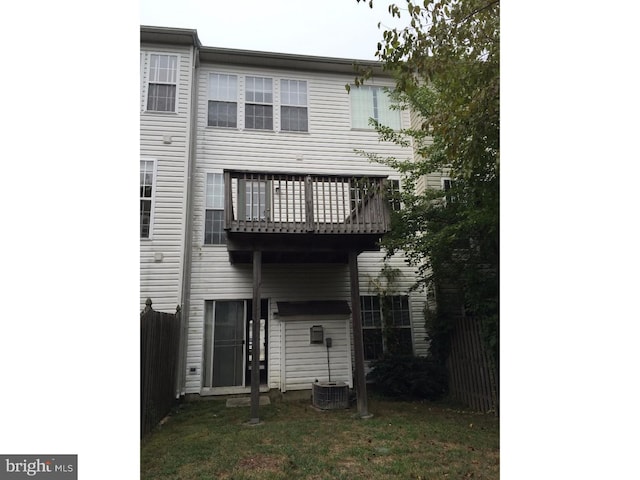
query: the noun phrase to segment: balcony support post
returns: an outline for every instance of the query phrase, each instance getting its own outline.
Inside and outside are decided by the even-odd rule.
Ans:
[[[262,252],[258,250],[253,250],[253,292],[252,315],[252,335],[251,354],[252,358],[251,367],[251,398],[250,400],[251,408],[249,424],[259,424],[259,418],[260,372],[260,349],[261,351],[260,324],[261,286]]]
[[[364,359],[364,354],[360,300],[357,256],[357,252],[350,249],[349,254],[350,286],[352,318],[354,345],[355,369],[355,384],[356,388],[358,416],[364,419],[373,417],[368,411]]]
[[[307,232],[311,232],[315,230],[314,223],[314,219],[313,190],[313,184],[311,176],[307,175],[305,178],[305,203],[306,225]]]

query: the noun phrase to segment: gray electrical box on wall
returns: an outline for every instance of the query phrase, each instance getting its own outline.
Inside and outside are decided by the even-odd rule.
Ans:
[[[323,331],[323,327],[321,326],[315,325],[310,328],[310,343],[315,344],[322,344],[324,341]]]

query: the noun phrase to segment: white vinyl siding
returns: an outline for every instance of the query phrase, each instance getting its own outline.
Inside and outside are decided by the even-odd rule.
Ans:
[[[400,118],[401,118],[400,111],[392,108],[392,102],[388,94],[383,87],[377,86],[352,86],[350,91],[351,99],[351,103],[352,127],[360,129],[371,129],[373,128],[369,123],[370,118],[374,119],[383,125],[399,131],[401,125]]]
[[[187,179],[190,151],[189,137],[191,128],[195,128],[190,119],[191,90],[194,79],[191,74],[193,70],[193,47],[141,43],[140,118],[140,160],[154,159],[155,165],[151,235],[149,239],[140,238],[140,309],[144,309],[145,299],[151,298],[155,310],[173,313],[181,302],[181,284],[183,269],[186,215]],[[176,74],[176,100],[174,112],[147,110],[147,94],[151,73],[151,55],[166,55],[178,59]]]
[[[281,391],[310,389],[314,381],[325,382],[330,380],[334,382],[344,382],[353,387],[351,349],[349,331],[349,318],[338,319],[310,316],[308,320],[300,321],[282,321],[281,326],[284,338],[283,353],[284,361],[281,374],[283,378]],[[310,329],[314,324],[323,326],[324,338],[332,338],[332,346],[329,350],[329,357],[327,360],[327,349],[325,344],[310,344]]]
[[[197,162],[194,174],[194,190],[191,299],[189,312],[186,375],[186,393],[201,393],[201,374],[204,337],[205,302],[212,300],[252,299],[252,264],[231,264],[226,248],[214,248],[203,244],[205,236],[206,173],[234,169],[256,172],[281,172],[344,175],[386,175],[398,180],[398,174],[387,166],[371,162],[353,150],[360,149],[398,158],[411,157],[411,151],[389,142],[380,142],[376,131],[351,129],[350,97],[343,86],[353,79],[348,75],[205,63],[199,67]],[[351,301],[348,266],[344,264],[263,264],[261,296],[270,300],[268,339],[268,387],[276,389],[312,388],[308,380],[328,380],[326,347],[313,345],[321,350],[315,351],[302,348],[305,338],[309,348],[309,326],[325,325],[325,335],[340,343],[330,351],[331,379],[338,381],[349,381],[353,358],[345,359],[339,349],[347,346],[347,335],[352,356],[353,343],[350,319],[318,319],[300,320],[297,325],[278,317],[277,301],[338,300]],[[208,126],[210,74],[237,76],[238,107],[238,128],[215,128]],[[245,129],[245,81],[247,77],[273,78],[273,130]],[[306,83],[308,131],[304,133],[282,130],[281,107],[287,97],[281,92],[284,78]],[[423,356],[427,350],[422,317],[425,296],[419,292],[412,292],[410,298],[414,352]],[[359,255],[360,295],[375,295],[369,290],[371,278],[376,276],[383,265],[384,252],[367,252]],[[396,255],[389,262],[404,272],[398,284],[399,291],[407,292],[414,281],[412,268],[406,265],[402,256]],[[264,197],[253,196],[260,204],[279,201],[273,183]],[[304,366],[304,357],[317,354],[318,361],[311,371]],[[233,191],[234,209],[238,209],[238,195],[246,197],[247,193]],[[284,337],[290,337],[297,347],[289,350]],[[408,125],[408,111],[399,113]]]
[[[410,149],[400,147],[390,142],[381,142],[374,130],[355,130],[351,128],[350,95],[343,86],[352,79],[346,75],[325,75],[295,71],[283,71],[242,67],[204,64],[200,66],[198,118],[198,169],[238,169],[250,171],[298,172],[302,173],[337,174],[389,175],[393,178],[398,178],[397,172],[381,164],[371,162],[363,156],[356,153],[354,149],[375,152],[384,157],[406,158],[411,156]],[[238,128],[218,128],[208,127],[209,77],[211,73],[238,76]],[[244,128],[245,102],[244,96],[246,77],[256,77],[280,79],[273,82],[274,96],[274,131]],[[281,79],[295,79],[307,83],[307,102],[308,132],[304,134],[280,130]],[[408,120],[408,111],[395,112],[400,114]]]
[[[352,384],[351,372],[353,363],[351,317],[341,319],[312,316],[303,320],[289,320],[278,316],[277,301],[344,300],[350,304],[349,270],[347,265],[289,265],[263,264],[261,298],[269,298],[271,307],[268,322],[268,387],[289,390],[310,388],[313,380],[326,381],[328,377],[325,346],[309,344],[309,328],[313,325],[324,325],[325,337],[332,337],[334,344],[330,351],[331,379]],[[213,299],[246,299],[252,296],[252,264],[230,264],[227,251],[222,249],[195,249],[194,256],[192,287],[192,298],[189,316],[187,359],[187,393],[201,393],[200,376],[204,338],[205,301]],[[423,313],[426,297],[423,292],[411,292],[409,303],[412,321],[411,332],[415,354],[426,355],[427,347]],[[371,279],[378,274],[383,264],[384,252],[367,252],[359,256],[360,295],[374,295],[370,290]],[[411,268],[406,265],[401,254],[391,258],[392,266],[402,269],[403,273],[397,283],[398,291],[407,292],[414,280]],[[341,349],[349,345],[351,350],[349,359],[345,358]],[[310,356],[317,359],[311,366],[305,362]],[[286,342],[287,337],[294,342],[295,346]],[[196,370],[191,374],[188,367],[192,367]]]

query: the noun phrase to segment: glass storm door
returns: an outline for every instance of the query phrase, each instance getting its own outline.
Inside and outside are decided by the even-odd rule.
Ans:
[[[203,375],[203,387],[224,387],[243,386],[244,360],[245,304],[241,299],[237,301],[218,301],[206,303],[205,322],[205,353]]]

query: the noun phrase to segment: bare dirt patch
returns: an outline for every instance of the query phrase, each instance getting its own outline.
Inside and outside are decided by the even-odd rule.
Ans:
[[[286,461],[286,457],[282,456],[274,456],[268,455],[256,454],[241,459],[237,464],[236,468],[242,471],[263,472],[269,471],[274,472],[278,472],[282,471],[282,467]]]

